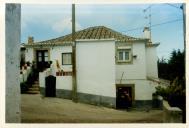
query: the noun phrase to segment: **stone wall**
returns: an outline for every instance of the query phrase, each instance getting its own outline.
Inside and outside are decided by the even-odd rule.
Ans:
[[[163,122],[166,123],[182,123],[182,110],[177,107],[171,107],[168,103],[167,101],[163,101]]]
[[[5,55],[6,61],[6,112],[6,122],[9,123],[16,123],[20,122],[20,87],[19,76],[20,72],[19,67],[20,69],[19,62],[20,58],[19,60],[20,38],[20,32],[21,24],[20,26],[21,10],[21,5],[19,4],[6,4],[5,23],[5,32],[6,36],[5,40],[6,48],[6,57]]]

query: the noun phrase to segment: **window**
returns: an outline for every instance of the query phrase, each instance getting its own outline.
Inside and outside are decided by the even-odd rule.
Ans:
[[[71,65],[72,63],[72,53],[62,53],[62,65]]]
[[[131,47],[118,47],[117,52],[117,62],[131,62]]]
[[[48,60],[48,51],[45,51],[44,54],[44,59],[46,63]]]
[[[38,50],[37,53],[37,61],[40,62],[47,62],[48,60],[48,51],[46,50]]]
[[[40,52],[38,52],[38,62],[41,62],[42,60],[42,53]]]

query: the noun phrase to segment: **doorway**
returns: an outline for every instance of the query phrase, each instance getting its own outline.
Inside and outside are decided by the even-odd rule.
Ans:
[[[133,97],[133,88],[130,86],[117,86],[116,89],[116,108],[119,109],[127,109],[131,107],[132,107]]]
[[[36,57],[37,61],[37,67],[38,71],[42,71],[47,68],[49,68],[48,57],[48,50],[38,50],[36,51],[36,55],[37,59]]]

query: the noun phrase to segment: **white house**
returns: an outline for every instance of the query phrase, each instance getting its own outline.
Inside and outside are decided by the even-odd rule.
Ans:
[[[145,37],[141,38],[136,38],[124,35],[109,28],[102,26],[95,26],[97,27],[92,27],[79,31],[75,33],[76,43],[76,63],[77,85],[77,93],[78,101],[117,108],[124,108],[130,106],[138,107],[139,106],[151,106],[152,100],[152,93],[155,92],[155,87],[159,84],[155,81],[158,81],[157,60],[156,47],[160,44],[153,44],[149,38],[149,29],[145,27],[144,32]],[[34,43],[33,38],[30,37],[27,44],[25,44],[26,52],[25,60],[30,62],[35,61],[39,69],[44,69],[48,61],[52,61],[54,67],[60,67],[55,70],[51,69],[51,73],[56,77],[56,96],[59,97],[71,99],[72,85],[72,63],[71,59],[72,55],[72,34],[49,40]],[[40,86],[43,93],[45,88],[44,79],[48,71],[40,72]],[[56,72],[59,70],[64,72]]]

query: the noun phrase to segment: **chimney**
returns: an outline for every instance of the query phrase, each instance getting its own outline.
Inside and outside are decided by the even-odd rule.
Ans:
[[[34,38],[32,37],[28,37],[28,44],[30,44],[34,43]]]
[[[149,27],[144,27],[143,34],[144,34],[143,37],[147,39],[150,39],[151,41],[151,36],[150,32],[151,34]]]

